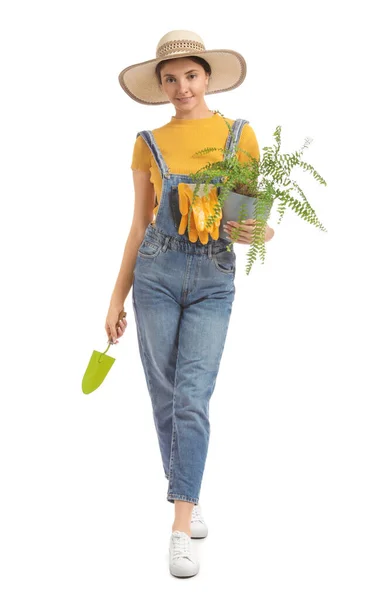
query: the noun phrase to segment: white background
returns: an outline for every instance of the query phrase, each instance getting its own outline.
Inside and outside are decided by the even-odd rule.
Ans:
[[[233,4],[160,2],[135,5],[117,0],[48,2],[10,2],[1,12],[1,308],[1,533],[1,597],[6,600],[31,598],[65,600],[144,598],[199,598],[240,596],[261,600],[378,599],[378,405],[377,364],[378,191],[376,184],[378,149],[376,34],[371,2],[269,2]],[[130,164],[136,132],[161,126],[175,114],[172,105],[148,107],[132,101],[119,86],[118,73],[128,65],[153,58],[159,38],[172,29],[195,30],[209,48],[236,48],[247,59],[248,71],[244,84],[232,92],[206,96],[208,107],[232,118],[247,118],[256,133],[260,148],[272,144],[275,126],[282,125],[282,152],[294,152],[308,136],[314,140],[303,156],[327,181],[326,188],[298,169],[295,177],[328,232],[323,233],[288,210],[280,226],[270,220],[276,236],[268,243],[265,264],[257,263],[248,277],[244,271],[247,246],[237,245],[236,297],[218,380],[210,402],[211,438],[200,498],[210,537],[194,544],[202,565],[198,576],[183,581],[168,573],[168,546],[174,506],[166,500],[167,482],[164,478],[149,398],[138,352],[131,293],[125,303],[129,327],[119,343],[108,352],[117,359],[102,387],[88,397],[81,392],[81,379],[93,350],[106,350],[105,319],[133,214],[134,194]]]

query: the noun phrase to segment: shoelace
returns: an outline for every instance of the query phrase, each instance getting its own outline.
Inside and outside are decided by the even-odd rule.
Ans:
[[[190,541],[189,537],[183,533],[179,535],[177,534],[173,535],[172,540],[173,538],[173,559],[186,558],[194,562],[191,556]]]
[[[194,505],[192,513],[191,522],[200,522],[204,524],[204,520],[201,514],[200,509],[198,505]]]

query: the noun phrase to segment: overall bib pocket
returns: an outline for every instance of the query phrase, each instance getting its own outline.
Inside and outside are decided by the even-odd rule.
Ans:
[[[169,195],[169,204],[171,209],[171,213],[175,226],[175,228],[177,231],[180,225],[182,216],[179,207],[179,199],[178,186],[176,185],[171,188]]]

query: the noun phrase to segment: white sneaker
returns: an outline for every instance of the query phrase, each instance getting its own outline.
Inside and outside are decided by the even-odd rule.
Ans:
[[[205,522],[201,512],[201,508],[199,504],[198,505],[194,505],[192,513],[191,522],[190,529],[191,527],[191,538],[195,539],[199,539],[207,537],[208,533],[208,528]]]
[[[169,568],[171,574],[177,577],[190,577],[196,575],[199,570],[199,562],[194,556],[190,537],[184,532],[176,530],[171,533],[169,552]]]

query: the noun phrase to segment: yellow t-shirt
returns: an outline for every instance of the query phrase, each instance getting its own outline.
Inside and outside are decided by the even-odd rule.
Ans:
[[[194,153],[206,147],[215,147],[224,149],[229,132],[222,116],[216,113],[209,118],[193,119],[179,119],[173,116],[170,122],[159,128],[152,130],[156,142],[171,173],[176,174],[186,174],[193,173],[210,162],[218,161],[223,159],[223,151],[213,151],[201,156],[193,157]],[[154,220],[158,209],[162,188],[162,179],[156,162],[150,150],[142,136],[138,136],[134,145],[131,169],[150,172],[150,180],[153,184],[156,197],[156,205],[154,209]],[[254,157],[260,159],[260,154],[255,132],[249,124],[245,123],[242,129],[238,146],[247,151]],[[250,159],[241,152],[237,152],[237,159],[242,162]],[[231,119],[225,118],[230,125],[235,122]]]

